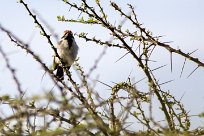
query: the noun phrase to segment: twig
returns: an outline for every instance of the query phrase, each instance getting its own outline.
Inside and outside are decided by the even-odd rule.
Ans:
[[[6,65],[9,70],[10,71],[14,81],[16,83],[17,89],[20,95],[21,98],[23,94],[23,91],[21,87],[21,85],[16,75],[16,70],[13,68],[12,67],[10,64],[9,60],[6,54],[7,53],[4,53],[3,49],[1,47],[0,45],[0,52],[2,55],[6,63]]]

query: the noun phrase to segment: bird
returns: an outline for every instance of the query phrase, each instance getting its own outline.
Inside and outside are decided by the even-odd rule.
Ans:
[[[65,30],[61,39],[57,45],[56,47],[57,51],[57,53],[65,65],[68,69],[69,70],[71,66],[74,62],[77,56],[79,47],[78,46],[73,35],[72,31],[70,30]],[[53,64],[53,71],[57,70],[56,73],[56,75],[59,79],[64,80],[64,72],[63,67],[60,60],[57,56],[58,55],[54,55]]]

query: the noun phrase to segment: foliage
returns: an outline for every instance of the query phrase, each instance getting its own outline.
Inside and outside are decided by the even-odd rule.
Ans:
[[[16,84],[19,94],[19,98],[10,98],[10,96],[0,96],[1,105],[7,105],[12,109],[13,114],[6,117],[0,116],[0,130],[3,135],[78,135],[121,135],[125,135],[129,136],[134,135],[204,135],[204,128],[199,128],[194,130],[190,130],[190,122],[188,113],[185,109],[181,101],[176,99],[170,92],[162,89],[161,85],[156,78],[153,71],[162,68],[163,66],[153,69],[150,67],[151,57],[154,52],[155,48],[162,48],[169,52],[171,57],[175,54],[179,55],[189,61],[191,61],[200,67],[204,67],[204,63],[197,58],[192,57],[190,53],[186,53],[179,49],[174,49],[168,44],[161,42],[158,36],[156,37],[141,24],[139,22],[134,7],[129,4],[128,7],[131,13],[127,13],[114,2],[110,2],[110,7],[116,14],[120,14],[125,19],[117,23],[118,25],[113,24],[109,19],[101,4],[100,0],[95,0],[95,7],[91,6],[86,0],[76,3],[66,0],[61,0],[71,8],[76,9],[80,15],[77,19],[66,19],[64,15],[57,16],[58,21],[77,23],[84,25],[95,25],[101,27],[110,32],[110,40],[102,40],[98,37],[89,37],[89,34],[83,32],[75,35],[85,40],[107,48],[113,48],[123,50],[135,59],[131,60],[136,62],[144,74],[149,88],[148,92],[138,90],[135,85],[130,79],[127,81],[116,83],[112,86],[108,85],[101,81],[99,82],[109,87],[112,93],[108,99],[101,98],[88,82],[91,73],[97,66],[98,62],[104,54],[103,52],[89,73],[85,73],[83,69],[76,59],[75,66],[80,74],[82,85],[74,80],[68,69],[64,64],[62,60],[57,53],[56,49],[52,43],[51,36],[45,29],[34,13],[30,10],[28,5],[22,0],[18,3],[24,6],[28,14],[37,25],[41,35],[47,39],[49,45],[61,62],[68,78],[68,83],[57,78],[56,76],[41,59],[41,58],[32,51],[29,46],[11,32],[1,25],[0,30],[7,34],[11,42],[32,56],[42,67],[48,74],[60,92],[61,96],[57,97],[51,92],[42,96],[24,97],[24,90],[22,90],[20,82],[16,76],[16,72],[12,67],[6,54],[0,47],[0,51],[5,60],[7,67],[10,71]],[[161,124],[153,118],[152,111],[153,104],[152,97],[156,97],[156,99],[159,103],[160,112],[164,113],[165,119]],[[132,119],[139,124],[143,124],[144,130],[133,131],[128,128],[127,122]],[[45,100],[48,103],[47,106],[40,106],[35,103]],[[128,22],[132,24],[131,29],[125,28],[124,22]],[[143,108],[146,104],[149,108],[149,116]],[[120,92],[125,92],[128,96],[120,96]],[[203,113],[199,116],[203,117]],[[76,103],[71,102],[76,101]]]

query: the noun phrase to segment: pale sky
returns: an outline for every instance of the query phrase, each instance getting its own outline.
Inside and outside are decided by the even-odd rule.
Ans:
[[[125,9],[128,2],[132,3],[135,6],[139,21],[145,27],[152,32],[154,36],[163,35],[162,41],[174,41],[170,44],[175,48],[179,48],[187,53],[197,49],[199,50],[192,55],[199,58],[204,63],[204,15],[203,0],[156,0],[152,1],[142,0],[129,0],[119,2],[120,6]],[[169,65],[155,73],[162,83],[163,82],[173,79],[174,81],[163,86],[164,89],[169,90],[178,100],[183,96],[182,101],[190,115],[196,115],[204,111],[204,92],[203,88],[204,76],[204,68],[199,68],[190,78],[186,78],[196,66],[196,65],[188,61],[182,77],[179,77],[184,58],[178,57],[178,55],[173,55],[173,73],[170,72],[170,64],[168,52],[162,50],[153,55],[158,62],[155,67],[165,64]],[[15,0],[4,0],[0,2],[0,24],[5,27],[27,43],[28,43],[35,53],[39,55],[48,66],[51,66],[53,53],[45,38],[39,37],[39,30],[35,26],[31,17],[29,17],[24,7]],[[0,46],[9,54],[9,58],[12,65],[17,71],[17,75],[28,95],[33,94],[38,94],[43,90],[48,90],[52,88],[54,83],[46,75],[41,83],[41,79],[44,72],[40,66],[32,58],[23,51],[12,44],[10,42],[4,33],[0,32]],[[86,32],[93,36],[95,35],[103,39],[109,39],[103,29],[99,29],[95,26],[91,26],[78,24],[57,22],[57,15],[63,15],[68,18],[76,18],[79,14],[73,9],[68,13],[69,7],[58,0],[38,0],[32,1],[24,0],[28,4],[30,8],[36,10],[41,16],[52,28],[59,37],[65,29],[69,28],[75,33]],[[134,70],[135,62],[129,61],[133,58],[128,55],[120,61],[116,63],[114,62],[123,55],[125,52],[112,48],[107,51],[105,56],[98,65],[98,69],[93,73],[92,77],[94,78],[99,74],[99,80],[103,81],[108,84],[113,85],[113,82],[117,82],[126,81],[127,77],[131,73],[130,77],[136,81],[140,80],[143,76],[139,71]],[[76,37],[76,40],[80,48],[79,54],[80,62],[86,72],[91,68],[103,49],[90,42],[86,42]],[[0,54],[0,94],[16,94],[15,86],[10,74],[6,67],[5,63]],[[192,121],[192,126],[196,127],[200,125],[204,125],[204,120],[193,116]],[[110,12],[107,5],[105,9],[107,11],[111,20],[114,21],[122,20],[119,16],[115,16],[116,13]],[[98,90],[108,91],[106,87],[99,85]],[[142,90],[146,88],[141,83],[137,88]],[[102,92],[98,92],[106,97],[106,93]],[[53,38],[53,43],[57,43]]]

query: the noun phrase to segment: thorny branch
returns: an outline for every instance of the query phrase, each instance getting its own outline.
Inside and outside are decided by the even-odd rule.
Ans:
[[[122,11],[122,10],[116,3],[112,2],[110,2],[111,6],[123,16],[129,20],[135,27],[140,33],[140,35],[137,34],[137,31],[132,33],[128,30],[124,32],[121,29],[121,27],[116,27],[109,22],[101,16],[96,12],[97,10],[91,6],[84,0],[82,0],[84,8],[82,8],[76,4],[68,1],[66,1],[66,3],[75,8],[81,12],[88,15],[89,17],[93,17],[93,21],[94,19],[96,23],[96,25],[101,25],[105,28],[111,30],[112,34],[116,39],[120,40],[123,48],[120,49],[126,49],[136,60],[146,75],[148,79],[150,89],[151,93],[153,90],[160,102],[162,107],[162,109],[165,115],[170,128],[173,132],[176,128],[174,127],[176,127],[174,123],[174,119],[170,116],[172,108],[167,104],[163,102],[166,101],[165,96],[161,93],[160,84],[158,84],[156,79],[155,79],[154,75],[148,65],[148,61],[151,54],[155,47],[162,47],[169,51],[172,55],[173,52],[178,54],[196,63],[200,66],[204,66],[204,63],[193,57],[188,53],[187,54],[183,52],[179,49],[175,49],[173,48],[169,45],[165,43],[160,42],[159,40],[159,36],[157,37],[153,37],[151,33],[141,26],[141,25],[138,21],[136,14],[132,5],[129,4],[129,8],[131,9],[132,13],[132,15],[128,15]],[[140,42],[144,46],[143,50],[145,51],[138,57],[136,53],[132,50],[132,47],[128,45],[124,39],[126,37],[130,37],[130,39],[136,40]],[[79,35],[79,37],[85,39],[86,41],[90,41],[94,42],[98,44],[103,44],[107,42],[105,41],[99,40],[98,41],[96,37],[91,38],[87,38],[87,35]],[[101,9],[100,1],[97,1],[97,5],[99,5],[99,9]],[[102,15],[106,15],[104,11],[100,10],[99,13],[101,11]],[[155,46],[152,50],[148,50],[151,46]],[[115,45],[111,47],[121,47],[116,45]],[[108,43],[107,46],[111,46]],[[188,128],[190,126],[187,126],[187,130]],[[145,57],[145,59],[142,58]],[[169,110],[167,109],[170,108]],[[185,127],[184,130],[186,129]]]
[[[20,39],[11,32],[0,25],[0,30],[7,34],[12,43],[24,50],[36,60],[49,75],[60,91],[61,95],[60,101],[54,94],[50,98],[51,93],[45,97],[50,102],[46,108],[40,108],[35,105],[35,101],[39,101],[40,97],[31,102],[27,102],[31,99],[25,100],[12,99],[8,96],[4,96],[0,97],[1,102],[10,106],[14,114],[10,116],[1,119],[0,129],[2,129],[3,134],[17,134],[22,135],[24,129],[22,117],[27,119],[27,128],[26,132],[31,135],[39,134],[36,130],[36,122],[39,117],[44,116],[44,126],[41,130],[46,133],[48,129],[51,129],[52,123],[59,123],[60,130],[53,130],[52,135],[79,133],[79,130],[84,135],[98,135],[102,134],[107,136],[112,135],[158,135],[166,133],[167,130],[172,134],[176,134],[179,129],[181,134],[198,134],[198,132],[190,131],[190,123],[188,113],[184,108],[180,100],[179,101],[167,91],[162,90],[161,85],[158,81],[153,72],[167,65],[165,65],[152,69],[149,67],[150,58],[155,48],[165,48],[170,54],[175,53],[185,58],[185,59],[182,69],[182,72],[187,59],[197,64],[198,66],[190,75],[199,67],[204,67],[204,63],[197,58],[192,57],[190,53],[185,53],[181,50],[172,48],[171,45],[160,41],[158,36],[154,37],[151,32],[142,26],[137,19],[137,15],[133,6],[129,4],[128,5],[131,12],[127,13],[114,2],[110,1],[110,5],[116,13],[125,18],[117,25],[111,23],[108,18],[108,15],[103,7],[102,1],[98,0],[95,1],[96,7],[93,6],[85,0],[78,2],[78,4],[67,0],[61,0],[70,6],[70,9],[74,8],[78,10],[80,15],[77,19],[67,19],[63,16],[58,16],[58,21],[60,21],[92,25],[96,25],[109,31],[110,33],[111,40],[102,40],[96,37],[89,37],[87,33],[75,34],[80,38],[84,39],[88,42],[92,42],[105,47],[105,50],[110,47],[123,50],[132,56],[144,73],[148,82],[149,92],[138,91],[134,84],[131,83],[130,78],[128,81],[116,83],[112,86],[99,82],[109,87],[112,91],[111,96],[107,99],[103,99],[96,93],[94,93],[95,89],[90,87],[88,82],[90,74],[97,66],[105,51],[100,55],[95,64],[87,75],[77,61],[75,64],[78,72],[80,73],[82,85],[80,86],[78,82],[73,79],[71,74],[62,60],[59,56],[51,40],[51,36],[45,30],[42,24],[38,19],[37,15],[33,14],[28,5],[22,0],[18,2],[23,5],[26,10],[40,30],[42,36],[46,38],[50,47],[52,48],[55,54],[60,60],[68,78],[68,84],[58,79],[55,75],[52,70],[49,69],[39,56],[34,53],[30,48],[28,44],[23,43]],[[143,109],[143,105],[149,104],[150,113],[153,107],[152,102],[153,95],[156,95],[157,99],[160,103],[160,107],[166,119],[167,126],[163,127],[163,125],[153,119],[152,113],[151,112],[149,118]],[[129,121],[130,116],[145,127],[148,132],[131,132],[126,125],[126,121]],[[0,52],[4,58],[8,69],[10,70],[18,88],[19,93],[22,94],[23,92],[19,81],[15,75],[16,71],[12,68],[6,55],[0,47]],[[133,26],[133,30],[125,29],[124,23],[129,22]],[[7,124],[10,122],[18,119],[17,128]],[[120,92],[127,92],[127,97],[123,96],[119,96]],[[73,95],[69,99],[67,95],[64,91],[65,90]],[[63,121],[70,125],[63,128]],[[51,121],[46,121],[47,116],[52,117]],[[51,108],[53,103],[59,107],[57,108]],[[87,121],[88,124],[82,124],[83,120]],[[118,114],[118,104],[121,110]],[[21,105],[21,109],[17,109],[18,105]],[[203,134],[204,131],[199,131],[199,134]],[[33,124],[31,121],[32,117],[34,119]],[[83,18],[88,16],[88,20]],[[83,93],[84,89],[87,94]],[[41,22],[45,24],[45,20]],[[171,65],[172,63],[172,55],[171,57]],[[30,125],[32,129],[29,128]]]
[[[23,93],[20,82],[19,81],[16,75],[16,72],[14,68],[11,67],[13,66],[11,66],[8,58],[6,54],[0,46],[0,52],[2,55],[6,63],[7,68],[9,69],[12,75],[14,81],[15,81],[17,88],[18,91],[21,97],[22,97]]]
[[[69,80],[78,94],[79,95],[73,95],[75,96],[80,100],[87,109],[88,110],[89,110],[95,121],[99,128],[103,133],[104,135],[108,135],[107,131],[108,131],[107,125],[104,122],[98,115],[97,113],[90,105],[86,100],[86,99],[80,91],[76,83],[72,78],[67,67],[66,66],[63,62],[61,58],[59,56],[56,49],[52,43],[50,39],[50,36],[47,34],[42,26],[38,21],[35,15],[32,14],[32,13],[25,2],[22,0],[20,0],[20,3],[22,3],[28,12],[31,17],[33,18],[35,23],[37,23],[37,26],[38,24],[40,28],[43,33],[41,34],[47,38],[48,42],[51,46],[55,53],[58,58],[60,58],[61,64],[62,62],[63,68],[67,71],[65,71],[67,75],[69,78]],[[74,92],[70,89],[72,88],[69,88],[67,89],[73,93]]]

